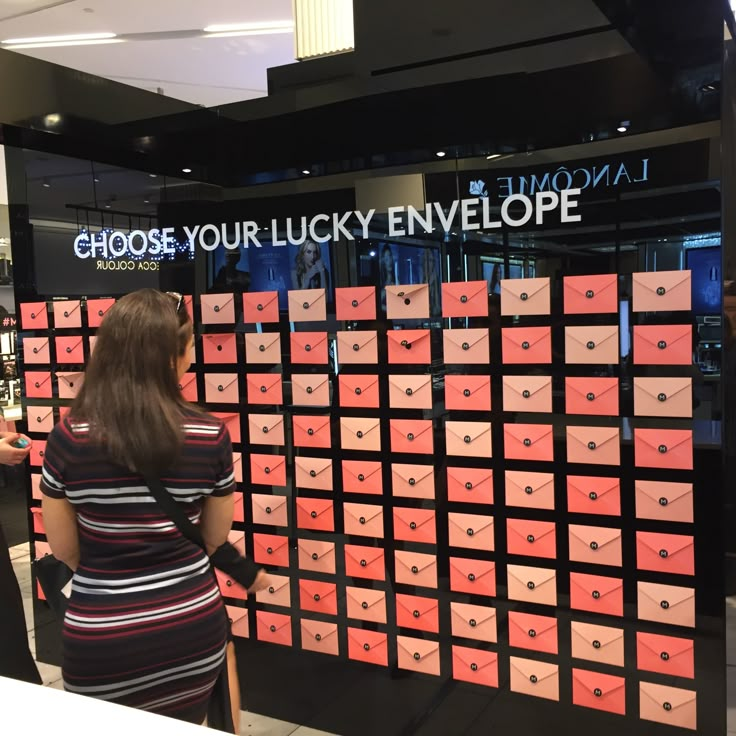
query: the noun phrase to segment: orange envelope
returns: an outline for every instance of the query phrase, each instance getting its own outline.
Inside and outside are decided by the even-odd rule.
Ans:
[[[437,589],[437,560],[435,555],[399,550],[395,550],[395,579],[397,583]]]
[[[335,544],[331,542],[301,539],[297,543],[298,551],[299,569],[307,571],[325,573],[334,575],[336,568],[336,559]]]
[[[24,373],[25,387],[26,398],[52,398],[52,384],[50,372],[27,371]]]
[[[96,342],[97,337],[95,335],[91,335],[88,339],[89,339],[89,352],[90,356],[93,354]]]
[[[502,351],[504,364],[548,364],[552,363],[551,332],[551,327],[516,327],[516,328],[502,328]]]
[[[250,443],[256,445],[283,446],[285,442],[284,416],[271,414],[248,414],[249,435]]]
[[[366,408],[379,408],[379,379],[377,375],[339,374],[339,399],[341,407]]]
[[[454,592],[496,597],[496,587],[495,563],[491,561],[450,557],[450,590]]]
[[[337,331],[337,337],[338,359],[341,364],[376,364],[378,360],[378,344],[377,331]]]
[[[496,608],[456,602],[450,602],[451,614],[451,632],[453,636],[493,643],[497,642],[497,617]]]
[[[388,349],[388,363],[393,364],[431,364],[431,339],[429,330],[394,330],[387,333]]]
[[[390,419],[391,451],[397,453],[426,454],[433,454],[434,450],[433,435],[433,420],[397,419]]]
[[[232,443],[241,443],[241,437],[240,414],[232,412],[212,412],[212,415],[222,420],[229,434]],[[268,414],[270,420],[278,418]],[[275,441],[273,444],[277,444]]]
[[[286,486],[286,462],[285,457],[279,455],[255,454],[250,455],[251,461],[251,479],[254,484],[258,484],[274,486]]]
[[[116,300],[112,298],[103,298],[101,299],[88,299],[86,304],[87,312],[88,326],[91,328],[99,327],[110,308],[114,305]]]
[[[386,601],[386,593],[381,590],[376,590],[369,588],[362,588],[346,586],[347,612],[348,618],[350,618],[377,623],[387,624]]]
[[[257,640],[287,646],[292,646],[291,617],[287,615],[274,613],[260,610],[256,611],[257,631]]]
[[[529,412],[552,413],[552,378],[547,376],[529,376],[503,376],[503,393],[504,411],[511,412]]]
[[[243,600],[247,600],[247,591],[233,579],[221,571],[219,570],[215,570],[216,577],[222,597]]]
[[[21,325],[23,330],[43,330],[48,329],[48,318],[46,302],[33,302],[29,303],[24,303],[20,305],[21,311]]]
[[[35,500],[41,501],[43,497],[40,487],[41,475],[40,473],[32,473],[31,476],[32,498]],[[38,546],[38,543],[35,544]]]
[[[637,665],[638,669],[676,677],[694,678],[694,642],[690,639],[641,632],[637,632]]]
[[[618,567],[622,567],[622,547],[621,530],[604,527],[578,525],[570,524],[569,529],[569,553],[571,561],[592,564],[600,564]]]
[[[397,626],[433,633],[439,633],[439,603],[437,599],[401,594],[396,594],[396,614]]]
[[[225,607],[227,616],[230,623],[233,636],[241,638],[249,638],[249,632],[248,609],[229,605]]]
[[[292,374],[292,402],[294,406],[309,406],[326,407],[330,406],[331,401],[330,394],[330,382],[328,374]]]
[[[72,399],[76,397],[84,381],[84,372],[57,372],[56,375],[58,379],[58,394],[60,399]]]
[[[490,351],[489,330],[484,328],[472,328],[468,329],[443,329],[443,354],[445,364],[458,364],[462,365],[473,364],[488,365],[490,361]]]
[[[292,363],[303,364],[328,364],[328,332],[290,332],[291,359]]]
[[[279,321],[279,314],[278,291],[268,291],[266,292],[256,292],[243,294],[243,321],[246,323],[271,323]]]
[[[612,616],[623,616],[623,583],[622,579],[572,572],[570,576],[570,608],[580,610]]]
[[[508,599],[544,605],[557,606],[557,598],[556,571],[545,568],[522,566],[509,564],[507,568],[508,576]]]
[[[80,364],[85,363],[83,345],[83,338],[78,336],[65,336],[61,337],[57,336],[55,339],[55,346],[57,361],[60,364]]]
[[[383,633],[348,627],[348,657],[353,660],[360,661],[375,665],[388,666],[388,650],[387,635]]]
[[[59,328],[78,327],[82,327],[82,302],[77,299],[70,299],[69,301],[61,302],[53,302],[54,316],[54,327]],[[35,329],[39,329],[37,325]]]
[[[219,404],[226,403],[239,403],[239,386],[237,373],[209,373],[204,375],[205,383],[205,401],[208,403],[215,403]]]
[[[42,507],[32,507],[30,510],[32,515],[33,521],[33,530],[35,534],[39,534],[44,535],[46,534],[45,526],[44,525]],[[32,463],[33,464],[41,464],[40,462]]]
[[[344,530],[346,535],[350,535],[363,536],[382,539],[384,536],[384,528],[383,507],[378,505],[351,503],[346,502],[343,506],[344,510]]]
[[[291,290],[288,293],[289,322],[307,322],[324,321],[326,318],[326,292],[323,287],[322,289],[313,289]]]
[[[329,448],[332,446],[331,431],[332,416],[293,415],[293,441],[295,447],[320,448]]]
[[[246,363],[257,364],[280,364],[282,360],[281,341],[279,333],[249,333],[245,335],[245,343]]]
[[[694,691],[651,683],[640,682],[640,719],[646,720],[686,729],[697,730],[697,693]]]
[[[268,578],[269,586],[255,594],[258,602],[276,606],[287,607],[291,607],[290,578],[285,576],[269,574]]]
[[[446,318],[487,317],[489,312],[488,297],[488,283],[484,281],[472,281],[442,284],[442,316]]]
[[[688,269],[681,271],[661,271],[636,273],[632,274],[632,283],[633,289],[632,308],[633,312],[682,311],[690,311],[692,290],[691,279],[691,273]]]
[[[557,618],[524,613],[516,611],[509,611],[508,615],[509,635],[509,645],[514,647],[552,654],[558,654],[558,633]]]
[[[571,626],[571,655],[576,658],[619,667],[623,667],[625,662],[624,649],[624,629],[572,621]]]
[[[550,315],[550,280],[547,276],[541,278],[501,279],[500,283],[501,295],[501,316],[527,315]]]
[[[594,325],[596,326],[565,326],[565,363],[570,364],[586,364],[590,365],[613,364],[619,364],[619,326]]]
[[[552,522],[523,519],[507,519],[507,550],[509,554],[529,556],[551,559],[556,559],[556,524]]]
[[[270,373],[258,374],[253,373],[246,376],[248,403],[253,405],[270,404],[279,405],[283,404],[282,378],[280,374],[274,374]]]
[[[438,642],[401,636],[397,636],[398,662],[398,668],[435,676],[440,676],[440,646]]]
[[[198,401],[198,393],[197,374],[193,373],[185,373],[180,379],[178,386],[184,400],[195,403]]]
[[[202,336],[203,354],[203,359],[204,363],[238,363],[236,334],[206,334]]]
[[[358,418],[340,417],[341,443],[342,450],[359,450],[375,452],[381,452],[380,418]]]
[[[485,551],[493,551],[495,547],[494,540],[494,517],[474,514],[466,514],[454,512],[449,512],[448,516],[449,536],[449,546]]]
[[[692,325],[642,325],[634,327],[633,352],[635,365],[691,365],[693,361],[693,350]]]
[[[603,416],[619,416],[619,405],[618,378],[598,377],[566,377],[565,382],[566,413]]]
[[[576,476],[572,475],[567,477],[568,512],[574,513],[595,514],[599,515],[620,516],[621,511],[620,500],[620,482],[619,478],[590,476]]]
[[[305,489],[311,489],[329,491],[333,491],[333,483],[332,460],[328,458],[318,458],[298,456],[294,459],[295,465],[295,483],[298,488]]]
[[[244,514],[244,496],[242,492],[234,492],[234,498],[233,521],[236,522],[244,523],[245,519]]]
[[[382,548],[345,544],[345,553],[346,575],[349,577],[374,580],[385,580],[385,562],[384,551]]]
[[[554,473],[540,473],[529,471],[518,471],[506,470],[505,475],[505,498],[507,506],[544,509],[551,510],[555,508],[554,485]]]
[[[637,427],[634,431],[635,463],[636,467],[645,467],[665,469],[688,470],[693,470],[693,447],[692,430],[641,429]]]
[[[690,535],[667,534],[650,532],[637,531],[636,535],[637,557],[637,568],[641,570],[691,576],[695,574],[694,550],[694,538]]]
[[[26,408],[27,414],[27,419],[28,431],[33,432],[42,432],[46,433],[51,431],[55,425],[53,407],[32,406],[28,405]]]
[[[467,422],[447,421],[445,425],[446,433],[446,446],[447,454],[454,456],[492,458],[492,426],[490,422]]]
[[[693,483],[682,483],[655,481],[635,480],[636,514],[638,518],[687,523],[693,523]]]
[[[334,513],[332,500],[324,499],[302,498],[297,498],[296,502],[297,510],[297,528],[315,531],[323,531],[334,532]]]
[[[339,655],[339,648],[338,627],[336,623],[321,622],[301,619],[301,635],[302,649],[335,656]]]
[[[693,409],[692,378],[642,377],[634,377],[634,412],[636,416],[675,417],[692,418]]]
[[[269,494],[259,494],[253,493],[251,496],[253,523],[283,527],[288,526],[288,499],[283,496],[277,496]]]
[[[386,314],[388,319],[396,320],[409,319],[424,319],[430,317],[429,288],[428,284],[418,284],[416,285],[406,285],[386,286]]]
[[[494,652],[452,645],[453,677],[454,679],[488,687],[498,688],[499,684],[498,665],[498,655]]]
[[[346,493],[361,493],[375,495],[383,495],[382,463],[378,461],[366,461],[342,460],[343,482],[343,491]]]
[[[33,466],[41,466],[45,455],[46,441],[44,440],[35,440],[32,445],[29,457],[29,463]]]
[[[445,375],[445,406],[446,410],[475,411],[491,412],[491,378],[487,376],[477,376]]]
[[[432,396],[432,375],[389,375],[389,402],[390,408],[407,409],[432,409],[433,405]],[[378,401],[376,397],[376,407],[378,407]]]
[[[201,320],[203,324],[227,324],[235,322],[234,299],[234,294],[230,293],[220,294],[201,295]]]
[[[530,424],[504,424],[504,441],[505,449],[504,458],[509,459],[544,461],[554,461],[553,429],[552,425]]]
[[[425,465],[403,464],[393,463],[391,467],[392,479],[392,492],[394,496],[422,499],[435,499],[435,485],[434,481],[435,471],[434,465]]]
[[[625,678],[581,669],[573,668],[572,673],[573,688],[572,697],[575,705],[622,715],[626,713],[626,703]]]
[[[254,560],[259,563],[270,566],[289,567],[289,538],[285,536],[281,536],[268,534],[253,534],[254,546]]]
[[[22,340],[23,350],[23,356],[25,364],[46,364],[50,363],[50,359],[49,338],[39,338],[27,337]]]
[[[447,474],[448,501],[487,504],[493,504],[494,500],[493,490],[493,470],[483,468],[471,468],[447,467]]]
[[[394,530],[394,539],[399,540],[432,544],[436,544],[436,522],[434,510],[415,508],[393,508]]]
[[[567,463],[581,463],[605,465],[620,465],[620,455],[619,429],[607,427],[568,427],[566,428],[567,440]]]
[[[364,287],[344,287],[335,289],[336,301],[336,318],[342,321],[375,320],[377,315],[376,304],[376,291],[374,285]]]
[[[322,582],[311,580],[299,579],[300,606],[303,610],[330,615],[337,615],[337,588],[334,583]]]
[[[563,277],[564,301],[564,314],[597,314],[616,313],[618,309],[618,274],[603,274],[600,275]]]
[[[511,656],[510,661],[510,691],[554,701],[559,701],[559,665]]]

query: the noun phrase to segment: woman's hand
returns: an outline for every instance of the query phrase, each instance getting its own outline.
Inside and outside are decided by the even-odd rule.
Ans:
[[[261,569],[258,573],[255,580],[249,588],[247,592],[252,593],[256,593],[268,587],[269,583],[269,577],[265,570]]]
[[[8,432],[0,432],[0,464],[7,465],[17,465],[22,463],[30,453],[32,445],[32,441],[27,437],[18,433]],[[12,446],[17,440],[22,438],[28,443],[26,447],[22,448]]]

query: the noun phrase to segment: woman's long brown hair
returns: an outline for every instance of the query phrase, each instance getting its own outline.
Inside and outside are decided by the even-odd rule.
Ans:
[[[160,474],[174,465],[182,446],[182,418],[190,405],[182,399],[178,386],[177,361],[189,349],[193,328],[187,312],[180,300],[154,289],[143,289],[124,296],[108,311],[98,332],[94,350],[87,367],[84,382],[71,408],[70,419],[90,424],[90,440],[104,447],[111,460],[135,472]]]

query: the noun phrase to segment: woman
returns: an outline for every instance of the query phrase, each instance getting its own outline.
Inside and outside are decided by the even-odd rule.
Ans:
[[[381,308],[384,313],[386,310],[386,287],[397,285],[396,266],[393,250],[389,244],[385,244],[381,250],[379,265],[381,292]]]
[[[295,267],[292,273],[292,285],[294,289],[312,289],[325,288],[329,294],[329,275],[322,257],[320,244],[307,240],[299,246],[298,252],[295,258]]]
[[[194,331],[181,297],[145,288],[120,299],[105,317],[80,391],[68,416],[54,428],[47,441],[41,482],[44,520],[52,552],[75,571],[63,632],[63,673],[64,689],[196,723],[204,722],[213,686],[225,662],[228,631],[223,603],[207,555],[182,535],[150,493],[143,476],[158,477],[199,528],[210,552],[225,542],[232,523],[234,480],[231,441],[223,422],[192,407],[182,399],[176,385],[191,364]],[[264,585],[262,572],[253,588]]]

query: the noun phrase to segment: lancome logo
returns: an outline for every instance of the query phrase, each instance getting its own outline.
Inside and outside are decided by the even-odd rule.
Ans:
[[[495,178],[497,196],[502,199],[516,194],[533,195],[538,192],[549,191],[559,192],[573,188],[581,190],[615,187],[645,182],[649,180],[649,158],[643,158],[635,166],[620,162],[611,162],[584,167],[562,166],[542,174],[534,173],[515,176],[503,176]],[[470,180],[469,193],[473,196],[485,198],[489,196],[488,186],[484,178]]]

